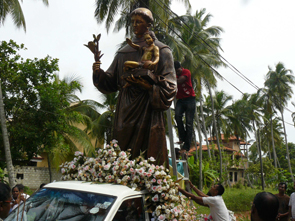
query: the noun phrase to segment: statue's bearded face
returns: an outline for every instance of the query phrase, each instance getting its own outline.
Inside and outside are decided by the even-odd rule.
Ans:
[[[137,14],[138,15],[133,15],[131,18],[131,22],[134,34],[138,37],[142,37],[144,33],[148,31],[148,29],[150,26],[150,24],[146,22],[142,16]]]

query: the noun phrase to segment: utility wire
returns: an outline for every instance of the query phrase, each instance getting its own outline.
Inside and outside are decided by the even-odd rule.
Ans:
[[[256,89],[258,89],[260,88],[256,85],[249,79],[244,75],[236,68],[231,64],[221,55],[210,45],[206,42],[207,41],[200,36],[201,35],[196,35],[189,30],[191,30],[191,26],[190,28],[185,21],[174,12],[163,2],[162,2],[171,13],[170,14],[166,9],[160,4],[159,4],[158,0],[155,0],[156,3],[167,13],[173,18],[174,18],[171,14],[172,13],[175,16],[189,29],[184,29],[189,32],[195,39],[209,49],[210,52],[216,56],[220,57],[221,58],[227,63],[228,63],[230,69],[235,72],[243,79],[252,86]],[[201,41],[198,39],[199,38],[203,41]],[[167,25],[166,22],[165,25]],[[205,46],[204,44],[205,42]]]
[[[229,62],[213,48],[200,36],[195,34],[190,31],[191,29],[181,17],[180,17],[174,12],[163,2],[162,2],[166,7],[169,11],[168,11],[160,4],[159,4],[158,0],[154,0],[163,10],[173,18],[176,18],[171,15],[171,13],[179,19],[187,28],[183,28],[187,31],[199,42],[203,45],[208,48],[209,46],[209,51],[216,56],[218,56],[223,59],[230,69],[236,74],[257,90],[259,90],[259,87],[243,74],[235,67]],[[206,62],[197,54],[198,57],[207,65],[224,79],[232,86],[241,93],[245,94],[239,90],[236,86],[231,83],[218,72],[213,68]],[[189,46],[190,49],[192,49],[184,40],[184,39],[179,36],[174,30],[169,27],[170,26],[157,16],[162,22],[182,40],[185,44]],[[293,113],[291,110],[284,106],[284,110],[285,109],[290,112]],[[199,37],[202,41],[202,42],[198,39]],[[274,96],[272,96],[276,99],[278,98]]]
[[[197,55],[200,59],[202,61],[210,68],[219,75],[232,86],[242,94],[245,94],[240,90],[235,86],[235,85],[230,82],[225,78],[214,68],[203,59],[200,55],[196,53],[195,55]],[[167,25],[170,30],[180,38],[183,42],[184,43],[186,44],[188,48],[190,48],[191,51],[193,51],[193,50],[189,44],[176,32],[165,23],[161,18],[150,9],[155,16],[156,14],[156,16],[163,24]],[[154,1],[159,5],[165,10],[158,2],[157,0]],[[195,67],[196,69],[196,66]]]
[[[174,12],[163,2],[162,2],[171,13],[168,12],[158,1],[159,0],[154,0],[163,10],[173,18],[176,18],[171,15],[172,12],[187,28],[183,28],[187,31],[199,42],[208,48],[209,46],[209,51],[215,55],[216,56],[220,56],[229,66],[231,70],[243,79],[249,84],[257,90],[260,88],[248,78],[244,75],[236,68],[230,63],[213,48],[200,36],[194,35],[196,34],[190,31],[191,29],[182,18],[181,18]],[[200,55],[196,53],[195,55],[196,55],[210,68],[215,72],[218,74],[227,82],[242,94],[244,95],[244,93],[240,90],[233,84],[230,82],[224,77],[215,69],[203,59]],[[155,16],[164,24],[175,34],[189,47],[192,52],[193,50],[189,44],[176,32],[165,22],[156,14],[150,9]],[[293,113],[292,111],[285,107],[284,108],[289,112]],[[294,125],[285,121],[284,122],[290,125],[294,126]],[[202,42],[197,38],[199,38],[204,42]],[[276,98],[278,97],[273,97]]]

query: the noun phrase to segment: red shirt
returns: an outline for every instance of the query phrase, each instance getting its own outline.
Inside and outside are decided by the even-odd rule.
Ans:
[[[191,78],[191,74],[189,70],[187,69],[182,68],[182,71],[180,75],[176,75],[177,77],[177,79],[182,76],[186,76],[186,80],[185,82],[181,84],[177,84],[178,90],[176,97],[178,99],[182,99],[190,97],[195,97],[195,93],[192,86]]]

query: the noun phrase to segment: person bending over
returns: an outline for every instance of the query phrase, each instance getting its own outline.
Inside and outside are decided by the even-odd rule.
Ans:
[[[214,221],[229,221],[229,213],[227,208],[223,200],[222,195],[224,192],[224,188],[221,184],[217,184],[212,186],[207,194],[205,194],[197,188],[189,181],[189,183],[192,189],[196,192],[198,196],[197,196],[182,189],[182,188],[178,187],[178,190],[187,197],[190,198],[200,205],[204,206],[208,206],[210,209],[210,213],[213,218]]]

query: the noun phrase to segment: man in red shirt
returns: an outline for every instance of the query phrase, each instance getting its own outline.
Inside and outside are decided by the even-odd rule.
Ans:
[[[176,97],[177,101],[175,111],[175,118],[177,125],[179,136],[180,139],[178,143],[183,144],[182,149],[188,151],[190,150],[190,146],[192,137],[193,129],[193,123],[196,105],[195,93],[192,86],[191,78],[191,74],[189,70],[182,68],[179,61],[174,61],[174,67],[176,72],[177,78],[177,85],[178,89]],[[186,125],[185,128],[182,119],[185,112]]]

